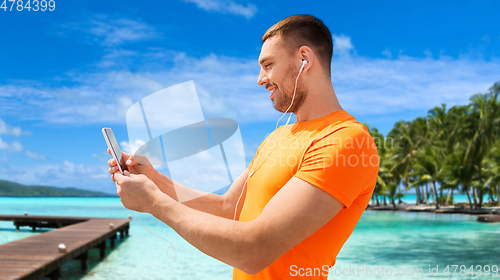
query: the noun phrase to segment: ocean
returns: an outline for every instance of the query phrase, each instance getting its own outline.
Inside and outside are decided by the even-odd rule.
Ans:
[[[336,264],[331,268],[318,268],[310,273],[329,275],[328,279],[384,279],[388,278],[419,279],[433,278],[460,279],[479,279],[500,278],[498,270],[500,266],[500,224],[486,224],[477,222],[474,215],[373,211],[365,211],[352,235],[338,255]],[[99,262],[99,249],[94,249],[89,252],[89,271],[85,273],[80,272],[80,261],[71,261],[62,266],[62,280],[73,279],[95,280],[100,279],[176,279],[180,280],[199,279],[232,279],[232,268],[225,264],[202,253],[181,238],[170,228],[149,214],[140,214],[140,221],[136,212],[123,207],[119,198],[14,198],[0,197],[0,214],[54,215],[96,217],[127,218],[132,215],[130,236],[123,241],[117,240],[116,249],[108,249],[106,260]],[[0,222],[0,244],[23,238],[43,231],[32,232],[26,227],[17,232],[12,222]],[[155,234],[170,241],[179,250],[175,253],[167,242],[153,235],[142,225],[141,221]],[[306,275],[307,271],[292,267],[289,274],[298,276]],[[483,272],[482,276],[471,276],[470,272],[477,274],[479,270]],[[490,276],[483,276],[488,266]]]

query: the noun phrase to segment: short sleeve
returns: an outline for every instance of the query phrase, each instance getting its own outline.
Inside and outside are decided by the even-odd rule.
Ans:
[[[373,177],[377,176],[379,168],[379,158],[376,146],[373,137],[366,131],[360,127],[354,125],[338,128],[311,142],[305,152],[300,165],[295,176],[323,190],[333,196],[338,200],[348,209],[353,202],[362,192],[365,188],[372,187],[369,182],[373,182]]]

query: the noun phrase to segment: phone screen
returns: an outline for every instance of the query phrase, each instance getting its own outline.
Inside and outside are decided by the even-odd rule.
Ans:
[[[128,168],[125,163],[123,155],[120,149],[113,132],[110,128],[103,128],[102,131],[104,137],[110,150],[111,154],[118,164],[119,171],[123,174],[124,170],[128,170]]]

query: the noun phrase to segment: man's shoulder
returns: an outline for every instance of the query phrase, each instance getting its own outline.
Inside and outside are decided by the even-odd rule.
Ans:
[[[341,153],[344,154],[357,154],[378,155],[378,150],[375,142],[375,138],[371,136],[367,127],[352,117],[339,122],[334,122],[324,127],[309,144],[309,151],[319,152],[337,155]]]
[[[349,115],[351,118],[346,118],[339,121],[334,121],[327,125],[322,129],[320,133],[318,133],[319,138],[329,137],[330,138],[334,137],[341,138],[352,138],[367,137],[372,138],[366,126],[359,122],[353,117]]]

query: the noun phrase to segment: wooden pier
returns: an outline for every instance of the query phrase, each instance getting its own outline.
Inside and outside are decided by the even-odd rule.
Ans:
[[[80,260],[82,270],[88,270],[88,251],[93,248],[99,248],[101,260],[106,256],[106,240],[110,239],[110,246],[114,249],[117,236],[120,232],[120,240],[129,234],[129,219],[92,218],[19,215],[0,215],[0,221],[13,221],[17,229],[22,226],[28,226],[35,230],[43,227],[56,229],[4,244],[0,244],[0,280],[9,279],[37,280],[47,277],[53,280],[61,276],[60,267],[67,262],[74,259]],[[59,245],[64,243],[66,250],[60,251]]]

